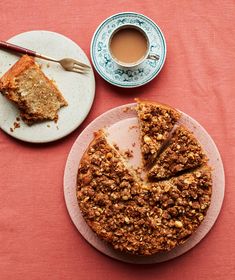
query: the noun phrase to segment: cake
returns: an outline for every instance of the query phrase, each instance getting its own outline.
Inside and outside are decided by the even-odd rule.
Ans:
[[[159,156],[153,166],[149,171],[147,176],[151,179],[156,180],[166,179],[173,176],[178,173],[190,169],[195,168],[204,164],[208,160],[200,144],[192,132],[188,130],[185,126],[181,125],[174,131],[170,140],[163,152]]]
[[[46,76],[31,56],[24,55],[6,72],[0,80],[0,92],[17,106],[20,111],[20,116],[24,122],[30,125],[37,122],[48,120],[58,121],[58,110],[62,107],[68,104],[54,83],[46,77]]]
[[[148,180],[142,181],[139,176],[132,168],[128,166],[121,152],[110,143],[104,131],[101,130],[94,134],[94,138],[81,158],[77,176],[77,198],[80,210],[86,222],[97,236],[112,246],[116,250],[130,254],[145,256],[152,255],[156,253],[170,251],[187,240],[198,228],[205,217],[211,201],[212,185],[212,173],[211,169],[207,163],[203,162],[201,166],[189,170],[165,180],[154,182]]]
[[[146,168],[152,164],[153,164],[161,149],[168,139],[171,131],[176,123],[179,119],[181,115],[177,110],[167,105],[151,101],[143,100],[136,99],[137,103],[136,109],[140,128],[141,148],[143,159],[143,163]]]
[[[113,245],[117,249],[128,251],[128,246],[129,242],[133,243],[136,237],[131,234],[130,227],[135,227],[130,225],[130,220],[132,216],[139,215],[141,210],[140,206],[136,207],[136,197],[140,190],[140,185],[139,181],[135,175],[133,170],[129,170],[121,156],[116,149],[112,145],[108,143],[104,133],[100,130],[95,136],[93,140],[84,154],[81,160],[78,172],[77,181],[77,197],[80,209],[87,223],[91,228],[99,237]],[[139,248],[136,245],[136,250]],[[134,250],[131,246],[131,251]]]
[[[151,184],[149,196],[147,199],[147,204],[154,205],[159,209],[160,215],[155,215],[153,209],[149,214],[153,213],[151,217],[154,229],[154,233],[150,239],[149,237],[149,242],[152,242],[152,247],[151,254],[163,251],[169,251],[173,249],[177,246],[184,243],[198,228],[204,219],[211,202],[212,186],[212,179],[211,168],[206,164],[199,168],[171,179]]]

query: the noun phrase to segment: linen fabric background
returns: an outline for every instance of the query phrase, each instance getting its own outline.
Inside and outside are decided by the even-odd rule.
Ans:
[[[115,13],[125,11],[133,11],[141,13],[153,19],[163,31],[167,42],[167,60],[160,74],[150,84],[134,89],[122,89],[109,85],[96,74],[96,97],[90,113],[82,125],[68,137],[54,143],[39,145],[30,144],[15,140],[0,130],[0,280],[75,279],[136,279],[191,279],[235,279],[235,234],[234,230],[235,194],[235,121],[235,1],[228,0],[220,1],[204,1],[170,0],[162,1],[148,0],[142,1],[68,0],[26,1],[0,0],[0,40],[6,40],[19,33],[31,30],[48,30],[61,33],[78,43],[90,58],[89,52],[92,35],[99,24],[105,19]],[[63,194],[63,175],[66,159],[73,143],[83,129],[94,119],[106,110],[123,104],[133,102],[134,97],[145,98],[169,104],[185,112],[201,123],[212,137],[217,145],[223,160],[226,178],[226,190],[223,208],[215,225],[206,237],[194,248],[182,256],[166,263],[150,265],[132,265],[119,262],[103,255],[90,246],[81,236],[72,223],[66,209]]]

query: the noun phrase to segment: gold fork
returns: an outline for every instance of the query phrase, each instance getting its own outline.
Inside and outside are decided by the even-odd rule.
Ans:
[[[0,41],[0,48],[7,50],[8,50],[23,54],[26,54],[30,56],[36,57],[50,61],[56,62],[60,64],[66,71],[71,71],[82,74],[88,73],[87,72],[91,67],[88,65],[78,61],[71,58],[66,58],[58,60],[48,56],[38,53],[35,51],[24,48],[4,41]]]

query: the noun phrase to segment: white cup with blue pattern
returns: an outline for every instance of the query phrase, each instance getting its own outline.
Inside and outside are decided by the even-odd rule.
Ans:
[[[108,42],[108,50],[110,56],[113,60],[119,67],[132,68],[138,67],[142,63],[147,59],[155,60],[159,60],[159,55],[154,53],[150,52],[150,40],[146,31],[140,27],[133,24],[127,24],[119,27],[113,30],[113,31],[110,35]],[[115,50],[116,52],[118,47],[124,50],[126,56],[130,56],[126,60],[119,57],[115,54]],[[133,43],[130,38],[131,36],[130,32],[134,32],[137,36],[137,38],[141,39],[139,43],[138,41],[134,44],[130,44]],[[135,49],[140,50],[142,47],[141,51],[145,51],[143,53],[139,53],[139,56],[134,60],[130,61],[132,56]],[[122,42],[116,43],[117,40],[121,40],[116,36],[120,34],[121,31],[125,37],[130,37],[124,42],[121,38]],[[137,46],[141,42],[142,46]],[[115,45],[115,47],[112,46]]]
[[[160,72],[165,62],[167,50],[165,38],[159,26],[152,20],[146,16],[135,12],[120,12],[122,13],[114,14],[106,19],[99,25],[94,33],[91,43],[91,57],[93,65],[99,75],[108,82],[113,85],[125,88],[132,88],[142,86],[148,83],[156,77]],[[141,59],[130,67],[124,65],[111,56],[109,46],[111,37],[118,28],[122,28],[122,26],[128,26],[135,26],[143,30],[148,39],[149,44],[148,49]]]

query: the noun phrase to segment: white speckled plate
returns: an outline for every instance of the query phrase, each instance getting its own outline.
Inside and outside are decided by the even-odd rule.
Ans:
[[[134,104],[130,104],[121,106],[108,111],[100,116],[87,126],[74,143],[67,160],[64,176],[64,190],[65,200],[70,217],[78,230],[87,241],[99,251],[115,259],[131,263],[147,264],[164,262],[179,256],[185,253],[199,243],[206,235],[210,230],[218,217],[223,201],[225,184],[223,164],[218,150],[211,137],[199,123],[189,116],[183,113],[180,122],[193,131],[196,136],[204,148],[208,156],[210,165],[213,167],[213,188],[211,204],[206,217],[196,232],[182,245],[169,252],[156,254],[151,256],[144,257],[133,256],[118,252],[97,237],[95,233],[91,230],[84,220],[79,209],[76,197],[76,182],[77,172],[80,160],[84,152],[93,138],[93,133],[101,128],[106,127],[109,134],[109,140],[117,143],[122,151],[129,149],[133,150],[134,157],[129,162],[132,166],[137,167],[141,164],[141,160],[138,125],[136,114],[133,110],[126,110],[126,108],[133,108]]]
[[[10,131],[14,126],[13,124],[19,115],[18,109],[4,97],[0,93],[0,127],[11,136],[24,141],[38,143],[50,142],[61,138],[67,135],[76,129],[83,121],[89,112],[93,102],[95,91],[95,84],[94,75],[92,69],[87,75],[83,75],[72,72],[65,71],[59,64],[39,59],[35,60],[42,66],[42,70],[50,79],[54,80],[63,95],[67,101],[69,105],[59,110],[59,119],[57,123],[50,121],[35,124],[29,127],[20,120],[20,127]],[[60,34],[47,31],[30,31],[15,36],[8,41],[33,50],[35,50],[40,53],[60,59],[66,57],[70,57],[90,65],[88,58],[80,47],[74,42],[68,38]],[[19,56],[0,50],[0,78],[19,58]]]
[[[95,32],[91,44],[91,56],[94,67],[101,77],[105,79],[108,82],[119,87],[130,88],[141,86],[149,82],[158,75],[164,64],[166,56],[166,44],[164,36],[162,32],[155,22],[143,15],[133,12],[126,12],[113,15],[102,22]],[[160,59],[157,61],[147,59],[137,67],[133,68],[124,68],[117,65],[110,56],[108,49],[108,41],[113,30],[126,24],[132,24],[143,29],[148,35],[150,42],[150,52],[159,55]]]

